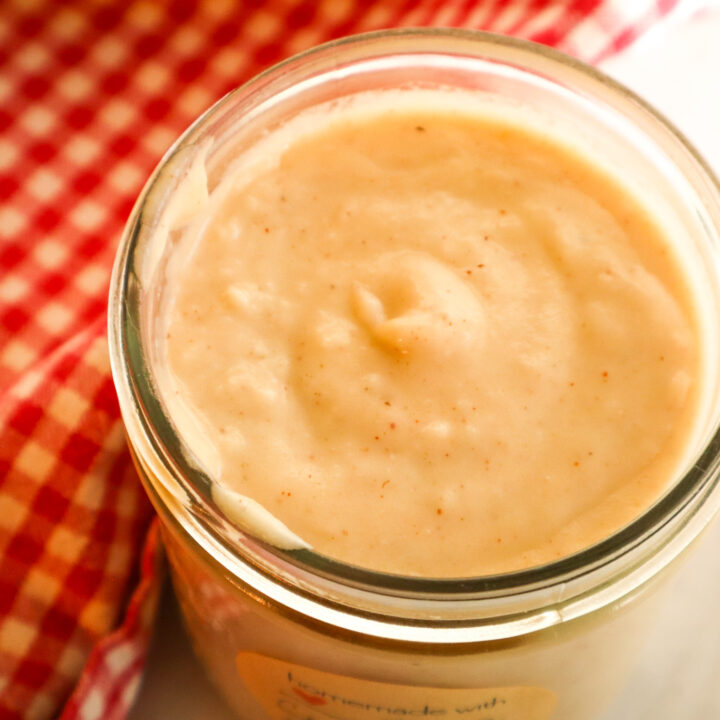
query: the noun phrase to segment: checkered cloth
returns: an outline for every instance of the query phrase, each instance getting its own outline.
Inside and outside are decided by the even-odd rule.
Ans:
[[[594,61],[627,45],[649,26],[679,10],[679,0],[322,0],[263,0],[189,2],[6,0],[0,4],[0,593],[0,718],[118,720],[126,715],[138,687],[160,586],[159,543],[150,527],[151,511],[130,463],[109,371],[105,334],[105,311],[110,267],[121,229],[146,178],[170,143],[199,114],[222,95],[268,65],[312,45],[347,34],[386,27],[431,25],[482,28],[533,39]]]

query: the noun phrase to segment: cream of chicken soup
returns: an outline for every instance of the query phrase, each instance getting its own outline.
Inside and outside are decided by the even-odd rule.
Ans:
[[[214,485],[214,496],[227,515],[280,547],[304,547],[363,568],[424,577],[482,576],[527,568],[568,556],[614,533],[649,507],[677,477],[696,416],[700,353],[696,313],[687,277],[669,239],[635,195],[600,164],[557,138],[473,105],[462,92],[416,91],[403,103],[392,93],[375,92],[301,113],[234,160],[184,229],[181,250],[169,275],[161,350],[167,371],[161,383],[172,415]]]

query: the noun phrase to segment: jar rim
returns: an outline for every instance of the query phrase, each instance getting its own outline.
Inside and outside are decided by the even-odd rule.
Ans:
[[[132,415],[150,450],[171,478],[192,500],[193,509],[202,508],[200,524],[228,550],[244,561],[249,561],[233,540],[223,536],[222,526],[206,520],[220,512],[212,505],[207,488],[210,480],[187,460],[190,454],[168,416],[152,378],[151,363],[143,345],[135,254],[138,250],[141,226],[152,212],[147,206],[148,195],[163,168],[240,93],[252,93],[281,78],[289,69],[343,49],[376,44],[389,40],[402,40],[416,48],[400,51],[410,53],[441,52],[432,42],[468,43],[487,53],[499,48],[527,58],[542,58],[546,63],[575,71],[626,102],[640,108],[677,141],[709,185],[716,202],[720,208],[720,183],[701,156],[676,127],[636,94],[589,65],[546,46],[518,39],[475,30],[444,28],[409,28],[377,31],[347,37],[314,47],[271,67],[219,100],[186,130],[161,160],[139,197],[125,229],[116,260],[111,284],[108,319],[112,369],[127,427]],[[252,546],[289,567],[332,582],[394,597],[471,598],[495,597],[553,586],[583,577],[618,560],[670,526],[689,507],[710,495],[717,488],[720,463],[720,423],[715,423],[711,439],[686,473],[662,496],[632,522],[606,538],[578,552],[546,564],[496,575],[462,578],[404,576],[357,567],[310,550],[283,550],[269,545],[236,528]]]

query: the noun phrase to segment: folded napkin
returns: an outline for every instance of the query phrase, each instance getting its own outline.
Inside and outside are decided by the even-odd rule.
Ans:
[[[105,311],[110,268],[121,231],[141,187],[167,147],[195,117],[225,93],[269,65],[309,46],[344,35],[387,27],[436,25],[479,28],[537,40],[593,62],[622,48],[657,21],[679,11],[680,0],[319,0],[256,0],[211,2],[4,0],[0,9],[0,518],[0,719],[119,720],[127,715],[139,685],[161,584],[161,554],[150,508],[130,462],[108,364]]]

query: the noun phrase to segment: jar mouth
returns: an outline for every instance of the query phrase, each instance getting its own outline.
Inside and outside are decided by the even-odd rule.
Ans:
[[[362,568],[333,559],[311,549],[285,550],[269,545],[234,526],[212,502],[212,479],[194,464],[190,451],[176,429],[155,382],[142,311],[148,292],[139,256],[147,250],[147,237],[159,212],[152,195],[162,182],[161,171],[178,160],[186,148],[197,143],[204,130],[214,124],[234,98],[255,94],[270,96],[299,65],[325,64],[329,69],[340,63],[332,58],[343,52],[352,51],[348,61],[373,51],[379,52],[389,43],[400,43],[395,52],[407,54],[465,52],[472,50],[503,66],[540,60],[538,74],[556,83],[564,81],[553,78],[552,69],[561,69],[587,81],[594,88],[641,115],[674,141],[674,159],[681,157],[711,202],[713,220],[704,215],[700,221],[719,249],[720,184],[700,155],[671,123],[635,94],[592,67],[552,49],[526,41],[473,30],[417,28],[366,33],[323,44],[272,67],[217,102],[185,132],[162,159],[139,198],[126,227],[113,272],[109,309],[109,337],[112,370],[126,426],[140,463],[151,465],[153,475],[162,474],[171,496],[183,498],[177,507],[192,516],[197,526],[230,554],[270,575],[275,564],[281,565],[283,578],[296,572],[358,589],[395,597],[445,599],[500,597],[566,583],[583,578],[638,550],[655,536],[661,537],[677,525],[689,509],[702,504],[718,485],[720,462],[720,426],[716,412],[705,446],[682,477],[648,509],[622,529],[586,549],[547,564],[496,575],[457,578],[404,576]]]

